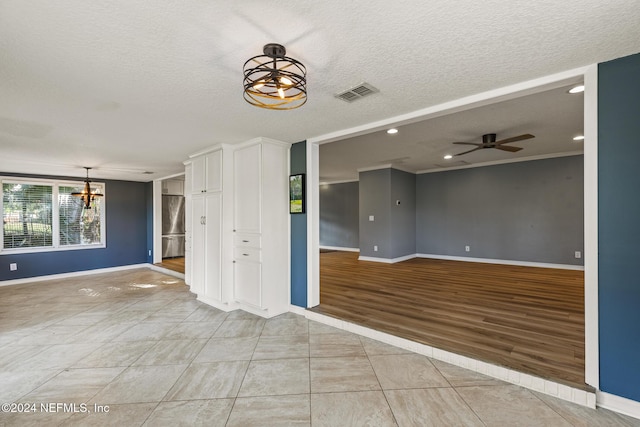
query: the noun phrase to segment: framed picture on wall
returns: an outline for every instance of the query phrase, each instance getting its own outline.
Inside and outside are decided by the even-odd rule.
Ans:
[[[295,175],[290,175],[289,180],[290,209],[290,214],[299,214],[305,212],[305,185],[304,174],[293,174]]]

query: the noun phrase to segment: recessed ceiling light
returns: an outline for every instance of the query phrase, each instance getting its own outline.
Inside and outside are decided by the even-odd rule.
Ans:
[[[584,140],[584,136],[583,135],[580,135],[576,136],[572,139],[575,141],[579,141]]]
[[[448,154],[444,156],[445,157],[443,158],[447,160],[452,159],[453,156],[450,154]]]
[[[585,88],[585,86],[583,85],[579,85],[574,87],[569,90],[569,93],[574,94],[584,92]]]
[[[395,128],[390,128],[392,129],[388,129],[387,132],[389,134],[394,134],[398,133],[398,130]]]

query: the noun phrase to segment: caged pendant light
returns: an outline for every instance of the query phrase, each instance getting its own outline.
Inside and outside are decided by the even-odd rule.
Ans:
[[[264,46],[262,55],[255,56],[246,61],[244,65],[244,99],[250,104],[262,108],[276,110],[288,110],[298,108],[306,103],[307,98],[306,79],[306,68],[301,62],[286,56],[286,49],[281,44],[271,43]]]
[[[86,173],[85,186],[81,192],[72,192],[71,195],[73,196],[80,197],[84,204],[83,208],[87,209],[91,209],[91,204],[95,199],[97,197],[102,197],[103,195],[96,190],[92,191],[90,184],[91,182],[89,178],[89,173],[90,167],[83,167],[86,169]]]

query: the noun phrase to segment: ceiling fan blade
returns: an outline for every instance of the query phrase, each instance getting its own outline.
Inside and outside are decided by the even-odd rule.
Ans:
[[[528,139],[534,138],[536,136],[529,134],[525,134],[517,136],[509,138],[508,138],[498,141],[495,142],[496,145],[499,145],[507,143],[515,142]]]
[[[506,146],[498,145],[494,147],[494,148],[505,151],[512,152],[516,152],[522,150],[522,148],[520,147]]]
[[[480,147],[483,145],[481,143],[477,143],[463,142],[453,142],[453,144],[470,145],[472,145]]]
[[[478,150],[482,148],[482,147],[479,146],[475,148],[461,153],[456,154],[453,156],[458,156],[462,155]]]

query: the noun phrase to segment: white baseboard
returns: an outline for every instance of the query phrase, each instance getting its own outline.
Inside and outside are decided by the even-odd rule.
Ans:
[[[411,254],[404,256],[400,257],[391,259],[387,258],[370,257],[364,256],[359,256],[358,260],[363,261],[386,263],[391,264],[404,261],[411,259],[416,258],[416,254]]]
[[[333,246],[324,246],[320,245],[319,248],[320,249],[332,250],[341,251],[356,252],[360,252],[360,249],[358,248],[339,247]]]
[[[534,262],[510,260],[491,259],[483,258],[466,257],[418,253],[415,257],[459,261],[483,263],[498,264],[545,268],[549,268],[584,271],[584,266],[578,265],[559,264]]]
[[[229,304],[230,303],[225,303],[196,294],[196,299],[210,306],[225,312],[229,312],[238,309],[238,307],[235,303]]]
[[[149,268],[155,271],[157,271],[184,280],[185,278],[185,274],[165,268],[151,264],[148,264]]]
[[[587,391],[526,374],[500,366],[477,360],[399,337],[318,313],[306,310],[304,314],[307,319],[315,321],[401,348],[439,360],[510,383],[532,390],[591,408],[596,408],[596,394]]]
[[[599,391],[597,393],[597,406],[632,417],[640,419],[640,402],[639,402],[615,395]]]
[[[153,264],[145,263],[137,264],[114,267],[88,270],[40,276],[10,280],[0,281],[0,286],[9,286],[37,282],[76,277],[86,275],[99,274],[141,268],[151,268]]]
[[[300,315],[304,317],[306,317],[306,309],[301,307],[290,304],[289,307],[289,311],[295,314]]]

